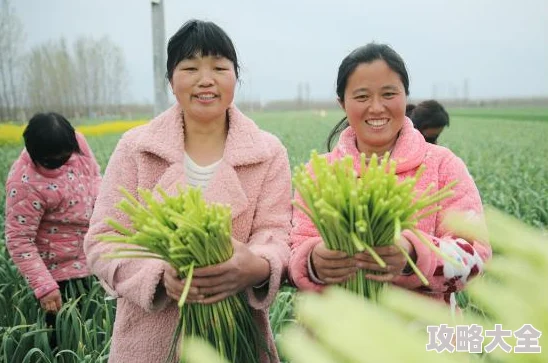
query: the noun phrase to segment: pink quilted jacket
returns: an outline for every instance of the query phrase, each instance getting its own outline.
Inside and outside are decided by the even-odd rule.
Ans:
[[[431,182],[441,188],[451,181],[458,180],[454,196],[441,202],[442,211],[422,220],[418,225],[418,229],[437,246],[456,259],[463,262],[459,268],[440,259],[413,234],[409,231],[404,231],[404,235],[413,244],[417,254],[417,266],[429,281],[429,286],[423,286],[416,275],[400,276],[393,282],[397,285],[429,295],[435,298],[449,302],[450,294],[462,288],[466,281],[482,271],[483,264],[492,254],[487,241],[478,241],[466,240],[450,233],[442,224],[444,213],[450,210],[466,212],[469,218],[483,220],[483,209],[478,191],[464,163],[448,149],[427,143],[419,132],[414,129],[411,121],[407,118],[391,156],[398,162],[396,173],[400,179],[413,176],[421,164],[426,164],[426,170],[416,186],[416,190],[423,191]],[[292,254],[289,266],[289,277],[298,288],[310,290],[321,291],[324,286],[314,282],[309,275],[308,258],[314,246],[322,241],[317,230],[308,217],[300,209],[294,208],[291,242]],[[326,155],[329,161],[339,159],[346,155],[354,156],[356,170],[359,170],[359,152],[356,146],[356,136],[352,128],[349,127],[342,132],[339,142],[333,151]]]
[[[100,169],[83,135],[77,133],[77,138],[82,154],[74,153],[64,165],[57,169],[49,170],[34,164],[25,149],[11,167],[6,184],[6,210],[5,227],[6,245],[12,259],[33,290],[36,297],[40,298],[58,288],[57,281],[83,277],[90,275],[87,267],[83,249],[83,242],[89,223],[101,180]]]
[[[158,185],[171,194],[177,193],[177,186],[186,184],[184,160],[184,137],[180,106],[176,104],[149,123],[129,131],[121,139],[109,162],[85,242],[85,249],[90,268],[99,277],[107,291],[117,298],[117,309],[109,361],[118,363],[163,362],[167,355],[171,338],[177,323],[179,314],[176,301],[169,298],[161,287],[164,263],[155,259],[114,259],[102,258],[115,246],[98,242],[96,235],[113,231],[103,220],[108,216],[128,222],[114,205],[121,200],[120,185],[135,195],[137,188],[151,189]],[[268,317],[268,309],[274,298],[286,273],[290,252],[288,244],[291,218],[291,183],[288,157],[285,149],[276,137],[260,129],[233,105],[229,110],[230,123],[223,158],[216,172],[204,192],[205,200],[232,205],[233,238],[249,245],[252,252],[268,260],[270,264],[270,281],[263,289],[247,289],[248,301],[254,312],[254,317],[272,352],[276,352]],[[261,361],[266,362],[268,357],[263,356]]]

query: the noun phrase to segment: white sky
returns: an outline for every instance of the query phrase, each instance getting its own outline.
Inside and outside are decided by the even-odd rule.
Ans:
[[[250,0],[231,1],[213,0],[165,0],[166,39],[170,37],[187,19],[195,18],[214,21],[228,32],[235,44],[242,64],[242,81],[238,95],[239,99],[269,100],[295,98],[299,82],[308,82],[313,99],[334,99],[337,68],[341,60],[354,48],[374,40],[392,45],[406,61],[411,80],[411,98],[463,96],[464,80],[468,79],[469,98],[548,96],[548,0],[397,0],[387,1],[347,0],[284,0],[272,1]],[[136,102],[152,102],[153,94],[150,0],[11,0],[23,24],[26,35],[25,49],[49,40],[64,37],[70,42],[83,34],[99,38],[106,34],[124,50],[131,83],[126,98]]]

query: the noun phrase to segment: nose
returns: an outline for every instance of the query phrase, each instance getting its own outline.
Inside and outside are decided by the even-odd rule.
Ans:
[[[378,97],[373,97],[371,101],[370,108],[370,112],[377,113],[377,112],[379,113],[383,111],[384,107],[382,103],[382,100]]]
[[[211,71],[206,69],[202,69],[200,73],[200,78],[198,84],[199,87],[207,87],[211,86],[215,83],[214,82]]]

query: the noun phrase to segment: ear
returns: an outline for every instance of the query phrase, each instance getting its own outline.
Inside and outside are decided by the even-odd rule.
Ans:
[[[342,109],[343,111],[345,110],[344,101],[339,98],[337,98],[337,101],[339,105]]]

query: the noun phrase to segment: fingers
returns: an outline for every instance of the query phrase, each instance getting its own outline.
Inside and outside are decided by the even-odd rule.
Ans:
[[[361,269],[373,271],[386,273],[387,272],[398,274],[403,270],[406,265],[407,261],[404,257],[400,259],[389,259],[385,260],[386,266],[384,267],[380,266],[377,262],[373,261],[363,262],[365,261],[360,261],[356,263],[357,267]]]
[[[338,283],[344,281],[354,274],[358,269],[355,265],[355,261],[351,258],[347,258],[332,260],[327,260],[317,256],[312,255],[312,263],[317,274],[319,278],[323,281],[327,283]]]
[[[202,288],[212,287],[220,285],[232,283],[232,278],[231,280],[230,276],[224,275],[218,275],[220,276],[202,277],[198,277],[194,276],[192,282],[192,286],[194,286]]]
[[[221,284],[216,286],[208,287],[200,287],[199,290],[200,294],[207,296],[207,297],[216,295],[220,294],[224,292],[228,292],[230,295],[230,291],[235,291],[237,287],[235,285],[231,284]]]
[[[62,299],[60,294],[59,294],[54,301],[54,305],[55,309],[56,312],[60,311],[60,310],[62,306]]]
[[[188,294],[186,298],[185,303],[198,303],[202,301],[205,297],[205,295],[199,288],[191,286],[189,290]],[[180,297],[182,295],[179,295],[179,299]]]
[[[337,280],[342,279],[343,281],[347,279],[359,270],[355,267],[350,268],[334,269],[329,269],[317,270],[318,276],[322,281],[327,282],[333,279]]]
[[[223,300],[227,298],[232,295],[230,292],[229,292],[226,291],[221,293],[209,296],[202,300],[201,303],[206,304],[212,304]]]
[[[390,246],[373,247],[373,250],[384,260],[391,257],[402,256],[400,249],[396,246],[392,245]],[[370,253],[366,251],[357,253],[353,257],[358,260],[370,261],[374,261],[374,260]]]
[[[218,264],[205,267],[198,268],[194,270],[193,275],[195,277],[204,277],[217,276],[225,274],[231,268],[230,264],[230,260],[235,257],[233,256],[231,259],[225,262]]]
[[[325,259],[320,256],[314,256],[313,254],[312,258],[314,266],[318,269],[338,269],[351,268],[356,266],[356,262],[352,258],[334,259]]]
[[[45,296],[40,299],[40,304],[43,310],[47,311],[48,312],[56,313],[60,311],[62,306],[62,300],[61,295],[59,290],[58,289],[51,292]]]
[[[407,263],[406,257],[401,252],[397,246],[385,246],[381,247],[375,247],[374,250],[385,263],[386,267],[381,267],[376,261],[371,254],[366,251],[353,255],[356,260],[356,265],[361,269],[385,273],[390,273],[396,275],[400,274]]]
[[[199,302],[205,297],[203,293],[198,288],[194,287],[190,287],[190,288],[185,301],[186,303]],[[179,286],[171,288],[166,285],[166,292],[168,296],[177,301],[179,301],[182,295],[183,289]],[[183,286],[184,288],[184,283]]]
[[[389,282],[393,280],[395,276],[395,275],[391,273],[386,273],[388,274],[382,274],[378,275],[372,274],[367,274],[364,276],[368,279],[380,282]]]
[[[55,313],[57,312],[56,305],[54,301],[49,301],[45,303],[44,308],[47,312],[51,312]]]
[[[181,298],[184,288],[185,284],[185,280],[179,279],[176,274],[174,276],[172,273],[173,271],[166,269],[164,275],[163,282],[166,289],[166,292],[169,297],[177,301]],[[186,302],[197,302],[204,298],[204,295],[200,293],[199,288],[191,286],[187,295]]]
[[[324,244],[325,243],[321,243],[317,245],[316,245],[313,250],[313,254],[317,255],[324,259],[343,259],[348,257],[349,256],[345,253],[341,251],[331,250],[326,248]]]

